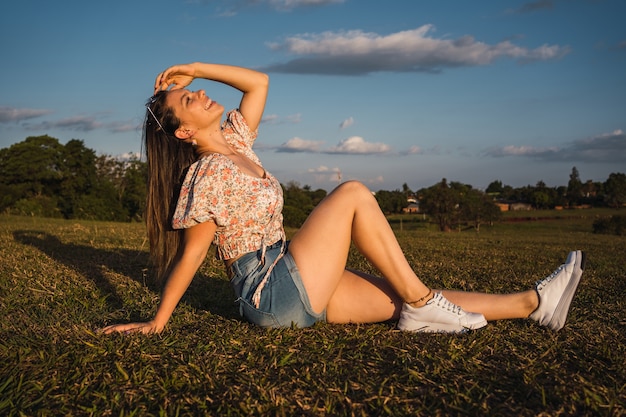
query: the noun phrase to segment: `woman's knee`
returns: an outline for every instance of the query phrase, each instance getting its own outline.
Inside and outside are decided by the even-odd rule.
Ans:
[[[362,196],[373,197],[372,192],[362,183],[358,181],[354,180],[350,180],[343,183],[336,187],[335,192],[352,197],[357,197]]]
[[[378,204],[370,190],[364,185],[358,181],[347,181],[338,186],[317,206],[314,212],[319,212],[326,209],[336,210],[335,215],[352,215],[357,208],[369,204]],[[329,213],[325,213],[326,218]]]

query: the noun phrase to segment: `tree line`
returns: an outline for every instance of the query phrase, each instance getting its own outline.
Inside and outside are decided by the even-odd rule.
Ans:
[[[489,194],[502,201],[521,202],[527,203],[536,209],[552,209],[556,207],[569,208],[583,206],[621,208],[626,202],[626,173],[611,173],[605,182],[595,182],[591,180],[581,181],[578,169],[573,166],[567,186],[548,187],[543,181],[539,181],[534,187],[529,185],[524,187],[516,188],[505,185],[500,181],[494,181],[484,190]]]
[[[73,139],[63,145],[55,138],[46,135],[28,138],[7,148],[0,149],[0,212],[36,216],[118,221],[142,220],[146,191],[145,187],[147,175],[146,165],[137,158],[121,160],[108,155],[97,156],[95,152],[85,146],[82,140]]]
[[[25,215],[82,219],[118,221],[139,221],[143,219],[146,190],[147,165],[137,157],[122,160],[108,155],[99,155],[85,146],[82,140],[72,139],[64,145],[55,138],[46,135],[28,138],[7,148],[0,149],[0,212]],[[480,225],[496,221],[501,214],[496,202],[524,202],[538,209],[548,209],[558,206],[569,207],[582,205],[620,207],[626,204],[626,174],[613,172],[605,182],[581,182],[579,172],[574,166],[567,186],[551,187],[540,181],[535,185],[516,188],[494,181],[483,191],[459,182],[449,182],[445,179],[429,187],[413,191],[404,183],[401,190],[379,190],[374,195],[385,214],[403,213],[412,199],[419,203],[420,212],[429,214],[442,230],[448,230],[463,223],[478,229]],[[308,185],[301,187],[296,181],[283,185],[285,201],[283,212],[286,226],[299,227],[313,209],[327,194],[322,188],[314,190]]]

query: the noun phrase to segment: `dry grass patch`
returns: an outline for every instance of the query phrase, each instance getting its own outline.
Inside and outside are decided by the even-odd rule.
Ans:
[[[462,336],[407,334],[394,330],[394,323],[336,326],[323,323],[307,329],[262,330],[239,320],[228,281],[218,263],[210,258],[202,268],[166,330],[161,335],[101,335],[97,330],[108,323],[151,317],[158,301],[158,292],[150,286],[146,267],[147,257],[143,226],[138,224],[83,222],[0,216],[0,415],[373,415],[623,415],[626,411],[625,315],[624,311],[626,238],[591,234],[592,219],[555,220],[525,224],[501,224],[475,232],[441,234],[424,227],[397,232],[410,262],[429,285],[494,292],[525,289],[561,264],[569,249],[585,249],[589,262],[568,323],[563,330],[555,334],[525,320],[494,323],[482,330]],[[358,254],[352,253],[349,266],[373,272]]]

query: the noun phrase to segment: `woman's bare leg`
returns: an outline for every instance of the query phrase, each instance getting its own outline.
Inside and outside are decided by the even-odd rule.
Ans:
[[[539,299],[536,291],[533,289],[528,291],[506,294],[492,294],[446,290],[442,290],[444,297],[453,303],[461,307],[467,311],[477,312],[483,314],[488,321],[506,319],[526,318],[538,307]]]
[[[326,318],[331,323],[376,323],[388,320],[398,320],[403,301],[385,279],[360,272],[351,270],[345,270],[334,293],[329,302],[326,312]],[[537,292],[532,290],[509,294],[491,294],[472,292],[441,290],[446,298],[466,311],[471,311],[483,314],[488,321],[508,319],[518,319],[527,318],[538,306]]]
[[[338,187],[319,204],[292,240],[289,249],[298,266],[313,309],[318,312],[327,309],[327,319],[332,322],[377,322],[397,318],[403,301],[417,300],[427,294],[429,290],[416,275],[406,260],[393,232],[370,191],[359,182],[347,182]],[[521,293],[499,295],[453,291],[444,291],[444,296],[465,310],[484,314],[488,320],[526,317],[537,307],[538,299],[534,290]],[[351,242],[353,242],[363,255],[382,273],[386,280],[345,269]]]
[[[298,266],[313,309],[318,312],[326,308],[344,276],[350,246],[352,241],[360,252],[382,273],[399,297],[405,301],[418,300],[430,291],[416,275],[406,260],[393,232],[370,191],[363,185],[357,182],[346,182],[338,187],[317,206],[295,236],[291,240],[289,250]],[[361,281],[355,280],[353,285],[357,285]],[[355,292],[354,297],[361,296]]]
[[[327,321],[333,323],[371,323],[398,319],[403,301],[386,280],[356,271],[346,270],[329,302],[327,309]],[[527,318],[538,306],[538,298],[535,289],[522,292],[507,294],[492,294],[447,290],[440,290],[447,299],[465,310],[483,314],[488,321],[507,319],[518,319]]]
[[[398,318],[401,310],[403,301],[385,279],[360,272],[351,270],[345,270],[331,298],[327,307],[326,316],[327,321],[333,323],[376,323]]]

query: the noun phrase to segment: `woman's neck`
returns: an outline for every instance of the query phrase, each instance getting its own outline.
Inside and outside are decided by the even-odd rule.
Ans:
[[[200,157],[210,154],[217,153],[227,155],[231,155],[236,153],[235,149],[229,144],[223,134],[221,127],[218,127],[209,132],[196,132],[194,139],[197,145],[195,147],[196,154]]]
[[[198,140],[196,148],[196,154],[200,157],[215,153],[225,155],[227,156],[237,154],[236,150],[226,141],[224,137],[220,134],[219,138],[213,138],[213,140],[208,141],[204,141]]]

